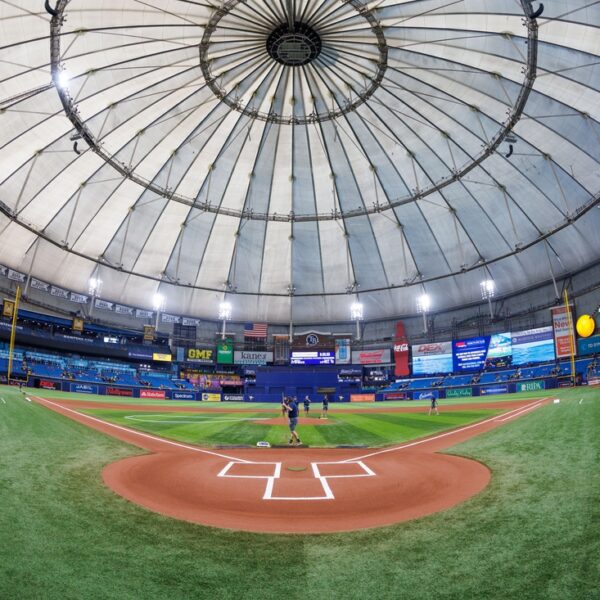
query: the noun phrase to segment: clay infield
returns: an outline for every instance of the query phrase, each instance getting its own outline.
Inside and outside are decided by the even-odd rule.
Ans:
[[[286,533],[317,533],[347,531],[391,524],[424,516],[452,507],[482,491],[490,481],[491,473],[484,464],[462,457],[438,453],[443,450],[525,415],[543,405],[548,399],[482,404],[478,407],[507,409],[503,413],[473,424],[395,446],[381,449],[306,449],[302,448],[213,450],[163,439],[82,414],[73,409],[77,403],[33,398],[38,403],[88,426],[151,452],[109,464],[103,471],[104,482],[119,495],[150,510],[179,519],[216,527],[257,532]],[[87,408],[101,408],[101,403],[81,403]],[[110,408],[131,409],[131,405],[114,405]],[[155,406],[143,408],[158,411],[164,408]],[[463,405],[462,409],[476,407],[474,403]],[[410,407],[423,411],[424,407]]]

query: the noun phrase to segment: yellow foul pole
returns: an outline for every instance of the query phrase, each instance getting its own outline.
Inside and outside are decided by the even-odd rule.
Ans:
[[[19,285],[16,290],[15,303],[12,319],[12,323],[10,339],[9,350],[9,358],[8,365],[7,382],[10,382],[11,375],[12,371],[14,347],[16,331],[17,319],[20,298],[21,294],[21,289]]]
[[[573,384],[574,386],[576,381],[575,359],[574,336],[574,331],[571,313],[569,306],[569,302],[568,293],[565,288],[563,295],[569,333],[570,362],[571,364],[571,373]]]

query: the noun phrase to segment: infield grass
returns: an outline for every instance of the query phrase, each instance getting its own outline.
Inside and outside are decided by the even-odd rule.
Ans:
[[[117,424],[178,441],[207,446],[246,445],[255,446],[258,441],[267,441],[273,445],[287,444],[290,429],[285,425],[263,425],[262,420],[279,416],[281,413],[229,413],[137,412],[103,409],[87,410],[83,413]],[[320,420],[315,417],[309,419],[320,425],[299,425],[297,431],[304,444],[313,447],[334,447],[340,445],[362,445],[376,447],[406,441],[487,418],[500,411],[481,410],[442,412],[437,416],[428,416],[426,412],[418,413],[374,413],[365,414],[337,413],[326,420]]]
[[[510,600],[598,600],[600,507],[599,502],[600,397],[598,391],[582,389],[557,391],[562,403],[545,406],[451,450],[486,463],[494,473],[490,484],[481,494],[447,511],[399,525],[345,534],[309,536],[262,535],[216,530],[160,516],[126,501],[102,485],[101,470],[106,464],[141,451],[23,399],[17,391],[0,389],[0,532],[0,598],[12,599],[271,599]]]

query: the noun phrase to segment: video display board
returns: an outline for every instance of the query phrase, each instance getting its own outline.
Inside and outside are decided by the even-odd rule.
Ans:
[[[519,365],[531,363],[554,361],[555,357],[554,350],[553,327],[545,327],[528,330],[512,334],[512,341],[513,365]]]
[[[510,367],[512,363],[512,336],[510,332],[495,334],[491,336],[486,359],[485,364],[486,367],[492,367],[503,368]]]
[[[427,375],[439,373],[449,373],[453,371],[453,365],[452,342],[439,342],[416,345],[412,345],[412,371],[414,375]]]
[[[292,365],[335,365],[335,351],[331,350],[323,350],[321,351],[292,351],[290,361]]]
[[[457,340],[453,342],[453,364],[455,372],[481,370],[484,366],[488,351],[490,340],[490,336],[484,336],[480,337],[472,338],[461,340]]]

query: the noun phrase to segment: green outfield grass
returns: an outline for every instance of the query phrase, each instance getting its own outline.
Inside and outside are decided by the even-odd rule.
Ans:
[[[378,529],[335,535],[301,536],[247,534],[202,527],[158,515],[121,499],[101,483],[102,466],[124,457],[137,454],[141,451],[25,400],[18,392],[3,388],[0,397],[0,597],[10,599],[272,599],[340,599],[449,600],[598,600],[600,519],[599,489],[600,399],[598,391],[583,389],[556,392],[562,399],[450,450],[486,463],[493,471],[492,483],[481,494],[452,509],[411,522]]]
[[[288,426],[261,425],[262,420],[279,416],[281,412],[265,413],[219,413],[205,414],[178,412],[133,412],[125,410],[89,409],[82,412],[111,422],[178,441],[210,446],[233,445],[256,445],[257,441],[267,441],[272,444],[286,444],[290,436]],[[333,447],[340,445],[356,445],[381,446],[425,436],[447,429],[460,426],[492,416],[500,411],[482,410],[454,411],[428,416],[425,408],[422,413],[386,413],[352,414],[346,411],[333,414],[328,418],[325,425],[299,425],[297,432],[306,446]],[[315,416],[309,419],[324,423]]]

